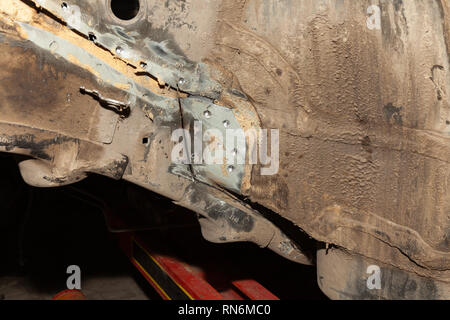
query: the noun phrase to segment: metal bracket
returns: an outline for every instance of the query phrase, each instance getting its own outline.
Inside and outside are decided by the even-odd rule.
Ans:
[[[102,96],[98,91],[94,90],[88,90],[84,87],[80,87],[80,91],[82,94],[86,94],[92,96],[95,100],[99,101],[100,105],[106,109],[112,110],[113,111],[120,115],[121,118],[127,118],[130,114],[130,104],[128,103],[121,102],[113,99],[109,99]]]

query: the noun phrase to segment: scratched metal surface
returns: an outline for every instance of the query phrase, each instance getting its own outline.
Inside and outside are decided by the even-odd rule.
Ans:
[[[178,200],[187,198],[177,187],[188,184],[190,169],[178,170],[179,176],[168,174],[170,167],[165,158],[170,147],[167,143],[142,145],[142,138],[149,137],[151,141],[169,141],[169,131],[180,124],[179,95],[202,96],[210,102],[231,106],[226,93],[237,88],[252,104],[243,110],[255,110],[263,128],[280,128],[280,170],[276,176],[260,176],[258,166],[244,169],[240,190],[251,201],[287,219],[315,239],[432,279],[449,282],[449,156],[450,105],[449,20],[450,5],[448,1],[380,1],[380,28],[367,28],[367,4],[362,1],[279,1],[257,0],[217,1],[199,11],[200,0],[186,1],[185,8],[180,8],[171,0],[165,9],[151,0],[135,20],[126,23],[114,20],[103,1],[65,2],[40,0],[37,5],[47,9],[82,35],[107,49],[108,53],[138,72],[146,73],[156,83],[142,86],[140,80],[131,75],[115,84],[114,75],[104,74],[110,94],[101,93],[107,98],[133,102],[130,117],[114,126],[103,116],[93,116],[93,127],[105,127],[104,134],[95,133],[91,126],[80,130],[83,139],[108,141],[115,131],[109,148],[117,153],[106,158],[118,159],[117,154],[129,155],[129,163],[121,174],[124,178]],[[95,51],[92,60],[70,61],[74,65],[95,74],[100,51]],[[27,25],[43,25],[28,17],[36,14],[25,10],[16,17],[27,21]],[[45,26],[59,37],[68,39],[55,21]],[[240,185],[234,181],[221,181],[222,185],[236,191]],[[6,37],[14,33],[9,20],[4,18]],[[232,105],[233,112],[241,127],[245,127],[247,116],[240,118]],[[169,93],[161,98],[160,86],[170,86]],[[209,19],[204,23],[196,23],[199,12]],[[90,46],[77,39],[76,44],[89,52]],[[13,9],[4,6],[5,16],[14,16]],[[22,26],[16,37],[23,38],[28,31]],[[211,174],[211,182],[216,181],[217,170]],[[204,110],[208,106],[199,104],[197,110]],[[38,46],[42,37],[32,39]],[[92,83],[87,89],[95,89],[95,78]],[[52,43],[41,44],[42,51]],[[95,104],[82,104],[95,110]],[[61,131],[70,131],[71,125]]]

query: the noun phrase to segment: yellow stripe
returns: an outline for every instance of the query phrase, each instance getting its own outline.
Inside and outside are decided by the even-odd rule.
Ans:
[[[155,280],[142,266],[137,260],[133,258],[133,261],[138,265],[142,272],[144,272],[152,281],[159,289],[164,295],[167,299],[172,300],[169,296],[159,285]]]
[[[151,258],[164,273],[166,273],[172,280],[191,300],[195,300],[181,285],[166,272],[165,271],[165,269],[154,259],[152,255],[147,252],[146,249],[141,246],[138,242],[133,239],[133,243],[134,242]],[[150,275],[142,267],[133,257],[133,258],[139,265],[148,276],[157,284],[158,288],[159,288],[163,291],[165,295],[167,295]],[[171,301],[170,297],[166,296],[170,299]]]

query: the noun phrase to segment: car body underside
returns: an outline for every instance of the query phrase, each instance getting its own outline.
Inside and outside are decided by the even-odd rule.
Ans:
[[[272,250],[292,261],[317,266],[319,287],[333,299],[450,299],[450,2],[446,0],[403,1],[271,0],[137,0],[134,15],[120,19],[110,0],[2,0],[0,10],[0,152],[24,156],[17,162],[24,181],[35,187],[69,186],[93,173],[127,181],[164,196],[198,214],[204,238],[217,243],[248,241]],[[271,163],[204,164],[194,161],[174,162],[171,155],[178,142],[195,146],[199,122],[201,129],[225,134],[226,129],[259,132],[277,130],[278,148],[270,147]],[[369,267],[377,266],[381,273],[381,287],[374,289],[367,285]],[[372,5],[379,9],[379,26],[368,25]],[[173,132],[182,127],[185,137],[176,142]],[[251,148],[232,149],[249,157]],[[198,140],[205,149],[215,138]]]

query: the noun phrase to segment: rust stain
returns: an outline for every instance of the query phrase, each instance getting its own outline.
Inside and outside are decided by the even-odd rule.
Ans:
[[[355,1],[340,2],[339,9],[332,1],[320,6],[308,1],[271,4],[265,1],[249,0],[244,3],[224,0],[218,19],[214,49],[208,59],[220,64],[238,80],[242,91],[249,96],[259,115],[263,128],[276,128],[280,130],[280,171],[276,177],[260,177],[258,166],[254,166],[251,183],[244,182],[250,199],[282,215],[316,238],[328,227],[326,219],[316,225],[312,221],[324,208],[335,205],[355,207],[362,213],[372,213],[382,218],[415,231],[433,248],[448,248],[450,194],[447,182],[450,175],[448,152],[448,138],[441,128],[448,128],[448,97],[437,100],[434,84],[428,78],[431,66],[448,60],[449,1],[443,0],[444,15],[439,14],[437,6],[425,3],[419,8],[427,14],[416,15],[414,2],[387,3],[383,8],[382,31],[374,32],[366,27],[365,4]],[[395,249],[380,250],[386,246],[370,235],[340,230],[333,236],[320,236],[321,240],[349,248],[361,254],[394,264],[402,268],[429,276],[432,272],[416,265]],[[395,112],[397,121],[386,121],[386,106],[403,106]],[[450,277],[447,271],[433,275],[445,279]],[[440,25],[439,18],[445,26],[444,35]]]
[[[18,0],[2,1],[0,4],[0,16],[2,21],[10,25],[16,25],[21,37],[27,39],[26,32],[15,23],[16,20],[47,31],[81,48],[101,60],[106,64],[134,81],[159,95],[177,97],[177,92],[173,90],[169,91],[159,85],[157,81],[147,76],[140,75],[136,74],[136,69],[126,62],[116,57],[111,53],[95,45],[89,40],[82,37],[65,26],[58,23],[43,13],[37,13],[33,8]]]

